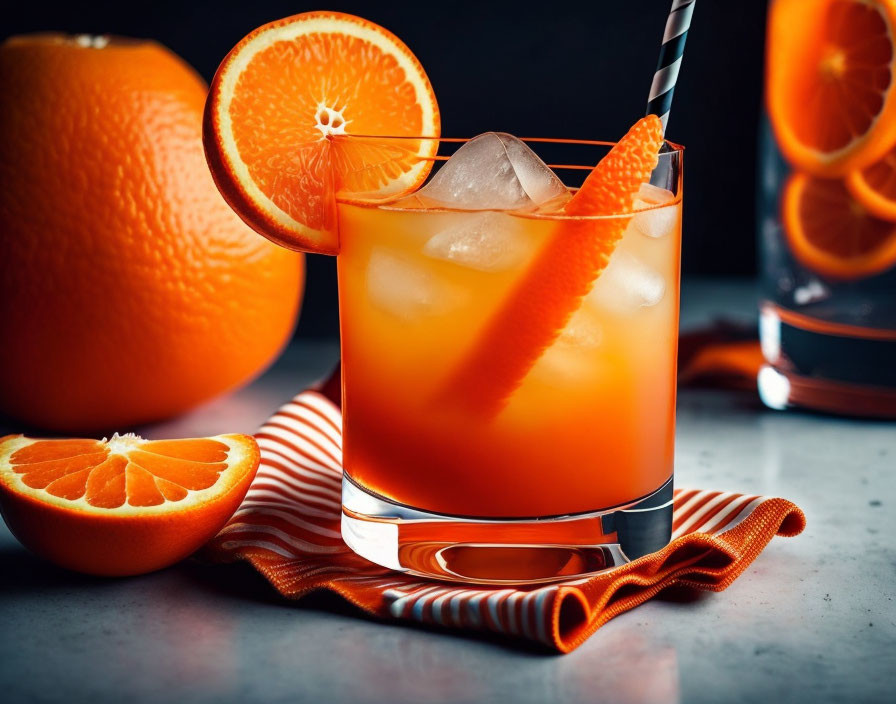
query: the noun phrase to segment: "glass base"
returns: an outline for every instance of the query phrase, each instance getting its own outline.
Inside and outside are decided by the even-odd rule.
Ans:
[[[896,330],[842,323],[790,310],[767,301],[762,304],[760,312],[760,339],[763,355],[767,363],[759,372],[757,381],[760,398],[769,408],[780,409],[794,407],[861,417],[896,418],[896,369],[892,362],[896,354]]]
[[[487,519],[452,516],[419,510],[381,498],[344,475],[342,490],[343,508],[341,526],[343,540],[354,552],[375,563],[394,570],[442,580],[489,584],[516,584],[546,582],[582,577],[621,565],[664,547],[671,540],[673,485],[671,478],[658,490],[629,504],[582,514],[524,519]]]
[[[767,407],[774,409],[799,408],[841,415],[868,418],[896,419],[896,390],[838,382],[820,378],[807,377],[769,365],[764,365],[758,374],[757,383],[760,398]]]

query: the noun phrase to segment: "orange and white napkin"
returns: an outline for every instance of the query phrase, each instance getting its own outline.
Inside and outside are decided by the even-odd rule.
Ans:
[[[721,591],[739,576],[775,535],[794,536],[804,530],[805,516],[797,506],[783,499],[699,489],[675,490],[673,540],[665,549],[595,576],[546,585],[514,588],[471,586],[430,581],[381,568],[352,553],[340,537],[342,455],[341,410],[322,393],[307,390],[282,407],[256,434],[261,451],[261,466],[241,507],[206,549],[206,557],[221,562],[248,560],[283,596],[296,599],[316,589],[329,589],[365,611],[378,617],[439,625],[447,628],[496,632],[536,642],[565,653],[573,650],[608,620],[650,599],[667,586],[683,585],[703,590]]]

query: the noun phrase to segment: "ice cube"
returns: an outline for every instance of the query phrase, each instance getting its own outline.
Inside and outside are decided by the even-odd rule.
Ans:
[[[625,251],[617,250],[613,254],[607,267],[600,275],[592,291],[588,295],[589,304],[610,311],[623,314],[633,313],[642,307],[654,306],[662,300],[665,294],[665,281],[662,275],[651,268],[635,256]]]
[[[382,249],[375,249],[371,254],[367,269],[368,295],[373,304],[390,313],[406,320],[410,320],[423,316],[445,314],[463,302],[463,291],[452,285],[433,276],[421,262],[414,261],[412,257]]]
[[[426,255],[478,270],[489,272],[507,270],[519,265],[528,255],[527,241],[521,229],[511,216],[492,212],[454,215],[451,225],[428,240],[422,249]]]
[[[560,180],[525,143],[509,134],[489,132],[469,140],[442,166],[429,183],[415,194],[426,204],[438,204],[475,210],[492,209],[496,210],[525,208],[541,204],[564,193],[566,189]]]
[[[636,213],[632,220],[632,225],[640,232],[649,237],[658,238],[666,236],[673,232],[679,216],[678,207],[657,207],[672,202],[675,197],[673,193],[645,182],[641,187],[635,198],[633,205]]]
[[[546,201],[537,207],[535,211],[541,214],[562,214],[573,195],[568,189],[565,192]]]
[[[586,306],[582,306],[572,317],[553,344],[544,353],[532,372],[544,382],[556,387],[569,384],[581,385],[582,380],[593,374],[596,367],[594,350],[600,346],[603,338],[603,331],[595,313]]]
[[[555,344],[559,346],[572,347],[589,350],[599,347],[603,337],[603,331],[599,323],[584,307],[574,314],[559,336]]]

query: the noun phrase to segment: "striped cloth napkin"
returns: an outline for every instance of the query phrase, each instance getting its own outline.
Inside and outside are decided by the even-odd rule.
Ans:
[[[249,561],[285,597],[296,599],[316,589],[329,589],[372,615],[457,629],[491,631],[540,643],[561,652],[572,651],[608,620],[648,600],[667,586],[680,585],[720,592],[736,579],[775,535],[794,536],[804,530],[805,516],[799,508],[785,499],[694,489],[675,490],[673,540],[665,549],[595,576],[551,584],[516,588],[471,586],[427,581],[380,567],[354,554],[341,540],[341,412],[323,393],[307,390],[282,407],[256,434],[261,451],[261,466],[239,510],[206,548],[205,557],[218,562]]]

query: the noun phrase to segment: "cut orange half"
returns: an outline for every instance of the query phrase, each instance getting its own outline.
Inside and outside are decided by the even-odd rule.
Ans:
[[[80,439],[44,440],[15,435],[0,439],[0,509],[11,531],[26,547],[61,566],[87,573],[112,576],[142,573],[165,567],[193,553],[218,532],[243,499],[259,464],[259,451],[254,439],[244,435],[222,435],[209,438],[147,441],[131,434],[102,440]]]
[[[896,91],[893,86],[896,75],[896,49],[893,44],[896,25],[896,0],[778,0],[771,5],[767,46],[767,107],[779,145],[785,157],[795,167],[817,176],[834,177],[876,161],[896,142]]]
[[[606,266],[631,217],[634,198],[658,163],[658,152],[663,142],[662,124],[656,115],[650,115],[637,122],[589,174],[582,186],[565,207],[565,214],[575,216],[622,216],[559,221],[552,238],[541,250],[442,391],[442,398],[484,416],[493,416],[501,410],[510,396],[545,350],[554,342]]]
[[[891,221],[896,222],[896,149],[891,149],[883,158],[872,164],[863,168],[854,170],[849,173],[845,182],[853,197],[875,216]]]
[[[333,138],[344,134],[439,137],[440,123],[436,99],[426,73],[409,49],[392,33],[364,19],[337,12],[310,12],[275,21],[256,29],[237,44],[220,65],[211,86],[204,117],[203,139],[210,168],[223,197],[248,225],[271,240],[291,249],[333,254],[338,252],[334,198],[339,191],[393,196],[414,190],[427,177],[438,143],[433,139],[382,142]]]
[[[782,220],[788,244],[795,258],[812,271],[832,279],[851,280],[878,274],[896,265],[896,224],[873,216],[855,199],[841,180],[819,179],[800,173],[793,175],[785,186],[782,203]]]

